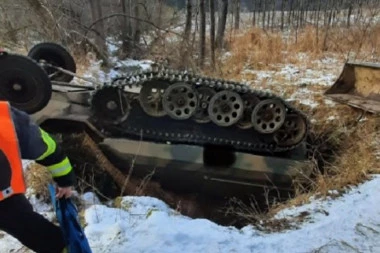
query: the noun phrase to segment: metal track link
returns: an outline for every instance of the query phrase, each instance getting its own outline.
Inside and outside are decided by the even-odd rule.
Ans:
[[[217,79],[198,75],[184,71],[180,71],[164,68],[155,67],[150,70],[142,71],[138,71],[127,75],[114,78],[110,83],[98,89],[100,90],[105,87],[113,87],[125,91],[126,87],[132,88],[136,87],[140,89],[145,82],[154,80],[159,81],[164,81],[173,84],[177,82],[184,82],[192,85],[196,87],[204,86],[209,87],[217,91],[228,90],[233,91],[241,95],[248,93],[255,95],[261,100],[275,98],[281,101],[285,106],[287,111],[287,115],[291,114],[300,116],[304,122],[306,129],[303,136],[298,143],[288,146],[277,145],[272,143],[268,144],[263,142],[258,143],[235,139],[232,131],[229,139],[214,138],[200,134],[185,134],[173,132],[168,133],[159,130],[153,131],[146,129],[137,128],[132,125],[122,129],[130,134],[138,136],[142,134],[158,141],[163,141],[187,143],[199,145],[209,144],[218,145],[231,145],[237,150],[259,152],[285,152],[295,148],[304,141],[309,131],[309,123],[305,114],[291,105],[279,96],[249,87],[245,84],[221,79]],[[254,131],[251,128],[244,131]]]

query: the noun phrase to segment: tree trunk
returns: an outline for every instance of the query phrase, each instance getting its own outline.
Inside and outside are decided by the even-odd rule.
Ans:
[[[351,27],[350,26],[350,19],[351,19],[350,17],[352,13],[353,6],[351,1],[350,0],[349,5],[347,17],[347,28]]]
[[[240,25],[240,0],[234,0],[234,8],[235,14],[234,21],[235,21],[234,25],[234,29],[237,30],[239,29]]]
[[[191,31],[192,23],[192,0],[187,0],[186,5],[186,20],[184,34],[184,39],[185,41],[189,41]]]
[[[159,27],[161,27],[162,23],[162,14],[163,4],[163,0],[158,0],[158,10],[157,25]]]
[[[303,0],[300,0],[299,11],[299,27],[303,27],[304,19],[303,21],[304,13],[304,4]]]
[[[214,0],[209,0],[210,18],[210,46],[211,60],[212,66],[214,69],[215,65],[215,4]]]
[[[297,1],[297,5],[296,6],[297,9],[296,14],[297,12],[296,19],[296,44],[298,40],[298,32],[300,24],[300,19],[301,17],[300,12],[301,12],[300,8],[299,1]]]
[[[221,8],[220,6],[221,11],[218,22],[218,26],[216,38],[216,48],[220,49],[223,47],[223,43],[225,30],[227,17],[228,11],[228,0],[221,0],[220,2],[221,6]]]
[[[138,0],[135,0],[134,3],[134,18],[135,16],[134,23],[133,36],[133,40],[135,45],[139,44],[141,32],[140,27],[140,5]]]
[[[262,0],[262,26],[264,30],[265,28],[265,23],[266,7],[265,0]]]
[[[255,26],[256,26],[256,2],[257,1],[253,0],[253,12],[252,25]]]
[[[327,24],[328,16],[328,10],[329,0],[327,0],[327,3],[325,3],[324,14],[324,26],[328,25]]]
[[[291,27],[291,23],[292,19],[291,19],[293,11],[293,5],[294,7],[293,2],[295,0],[290,0],[290,3],[288,15],[288,26]]]
[[[266,0],[265,9],[267,10],[266,13],[266,29],[269,29],[270,27],[270,20],[271,12],[271,8],[270,8],[271,3],[270,1],[272,0]]]
[[[95,27],[94,25],[96,31],[95,38],[95,43],[98,48],[100,53],[102,54],[101,57],[104,61],[108,58],[108,54],[106,45],[104,37],[105,37],[104,26],[103,21],[101,21],[97,22],[96,21],[100,19],[102,16],[101,0],[89,0],[92,17],[93,23],[96,22]],[[108,65],[108,62],[104,62],[105,65]]]
[[[131,48],[131,40],[129,26],[130,19],[126,16],[123,17],[122,18],[122,32],[121,30],[122,38],[122,45],[121,49],[123,54],[127,54]],[[122,0],[120,1],[121,5],[122,13],[126,15],[128,15],[128,11],[127,7],[128,5],[127,0]]]
[[[320,13],[322,2],[322,0],[319,0],[318,5],[316,17],[316,42],[318,48],[319,46],[319,21]]]
[[[276,4],[276,0],[272,0],[272,18],[271,16],[272,29],[276,28],[275,27],[275,12]]]
[[[284,17],[285,13],[283,12],[285,12],[284,8],[285,6],[285,2],[286,4],[287,0],[282,0],[281,3],[281,31],[285,30],[284,29]]]
[[[334,7],[332,2],[332,6],[331,4],[329,14],[327,26],[324,39],[323,44],[323,49],[321,50],[326,51],[327,49],[327,44],[328,36],[331,25],[332,16],[333,12],[333,9]]]
[[[199,61],[200,67],[203,68],[204,64],[205,55],[205,51],[206,31],[206,19],[205,4],[205,0],[199,0],[200,21],[200,34],[199,39],[200,37],[199,46],[199,55],[200,53]]]

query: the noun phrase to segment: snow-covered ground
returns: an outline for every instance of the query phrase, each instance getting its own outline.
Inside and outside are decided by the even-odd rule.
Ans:
[[[294,85],[298,86],[303,85],[305,86],[312,85],[331,86],[335,81],[338,75],[343,68],[344,62],[338,62],[335,58],[327,57],[313,61],[308,59],[308,57],[300,53],[298,57],[306,62],[310,61],[312,68],[311,68],[306,64],[302,65],[286,64],[273,66],[276,70],[258,70],[246,69],[242,71],[243,81],[244,81],[250,84],[258,86],[265,82],[276,86],[279,85]],[[250,77],[254,75],[254,80]],[[248,78],[244,78],[246,74]]]
[[[299,217],[304,217],[304,223],[293,223],[298,227],[280,232],[266,233],[257,230],[251,226],[247,226],[241,229],[220,226],[208,220],[202,219],[192,219],[181,215],[156,198],[146,197],[123,197],[118,208],[101,204],[94,194],[90,193],[80,196],[85,206],[85,232],[94,253],[155,252],[277,252],[292,252],[296,253],[317,252],[380,252],[380,207],[378,193],[380,189],[380,176],[376,176],[357,187],[353,188],[341,197],[334,197],[323,200],[313,200],[310,204],[286,209],[277,214],[275,218],[295,220]],[[17,240],[5,234],[0,234],[0,252],[28,252]],[[37,210],[49,219],[55,218],[51,205],[31,196],[31,201]]]

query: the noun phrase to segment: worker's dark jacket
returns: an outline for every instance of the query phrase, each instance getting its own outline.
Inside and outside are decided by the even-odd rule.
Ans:
[[[32,121],[29,115],[10,106],[10,114],[12,119],[18,142],[18,146],[21,159],[34,160],[38,163],[47,167],[53,178],[60,187],[73,186],[75,182],[75,178],[73,170],[69,160],[51,136]],[[3,151],[0,150],[0,178],[7,178],[7,167],[11,167],[12,162],[9,157],[5,156]],[[0,188],[4,188],[1,184],[4,184],[4,180],[0,180]],[[4,106],[3,101],[0,106]],[[5,189],[0,189],[1,192]]]

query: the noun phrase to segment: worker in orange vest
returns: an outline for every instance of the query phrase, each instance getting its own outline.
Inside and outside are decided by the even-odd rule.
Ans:
[[[75,183],[75,174],[68,158],[50,135],[34,123],[32,121],[28,114],[18,110],[5,101],[0,101],[0,229],[6,232],[19,240],[25,246],[36,252],[60,253],[65,252],[66,248],[64,237],[60,227],[55,225],[33,210],[32,206],[27,199],[25,195],[26,187],[23,175],[22,159],[33,160],[42,165],[47,167],[57,185],[57,198],[70,197],[72,193],[72,188]]]

